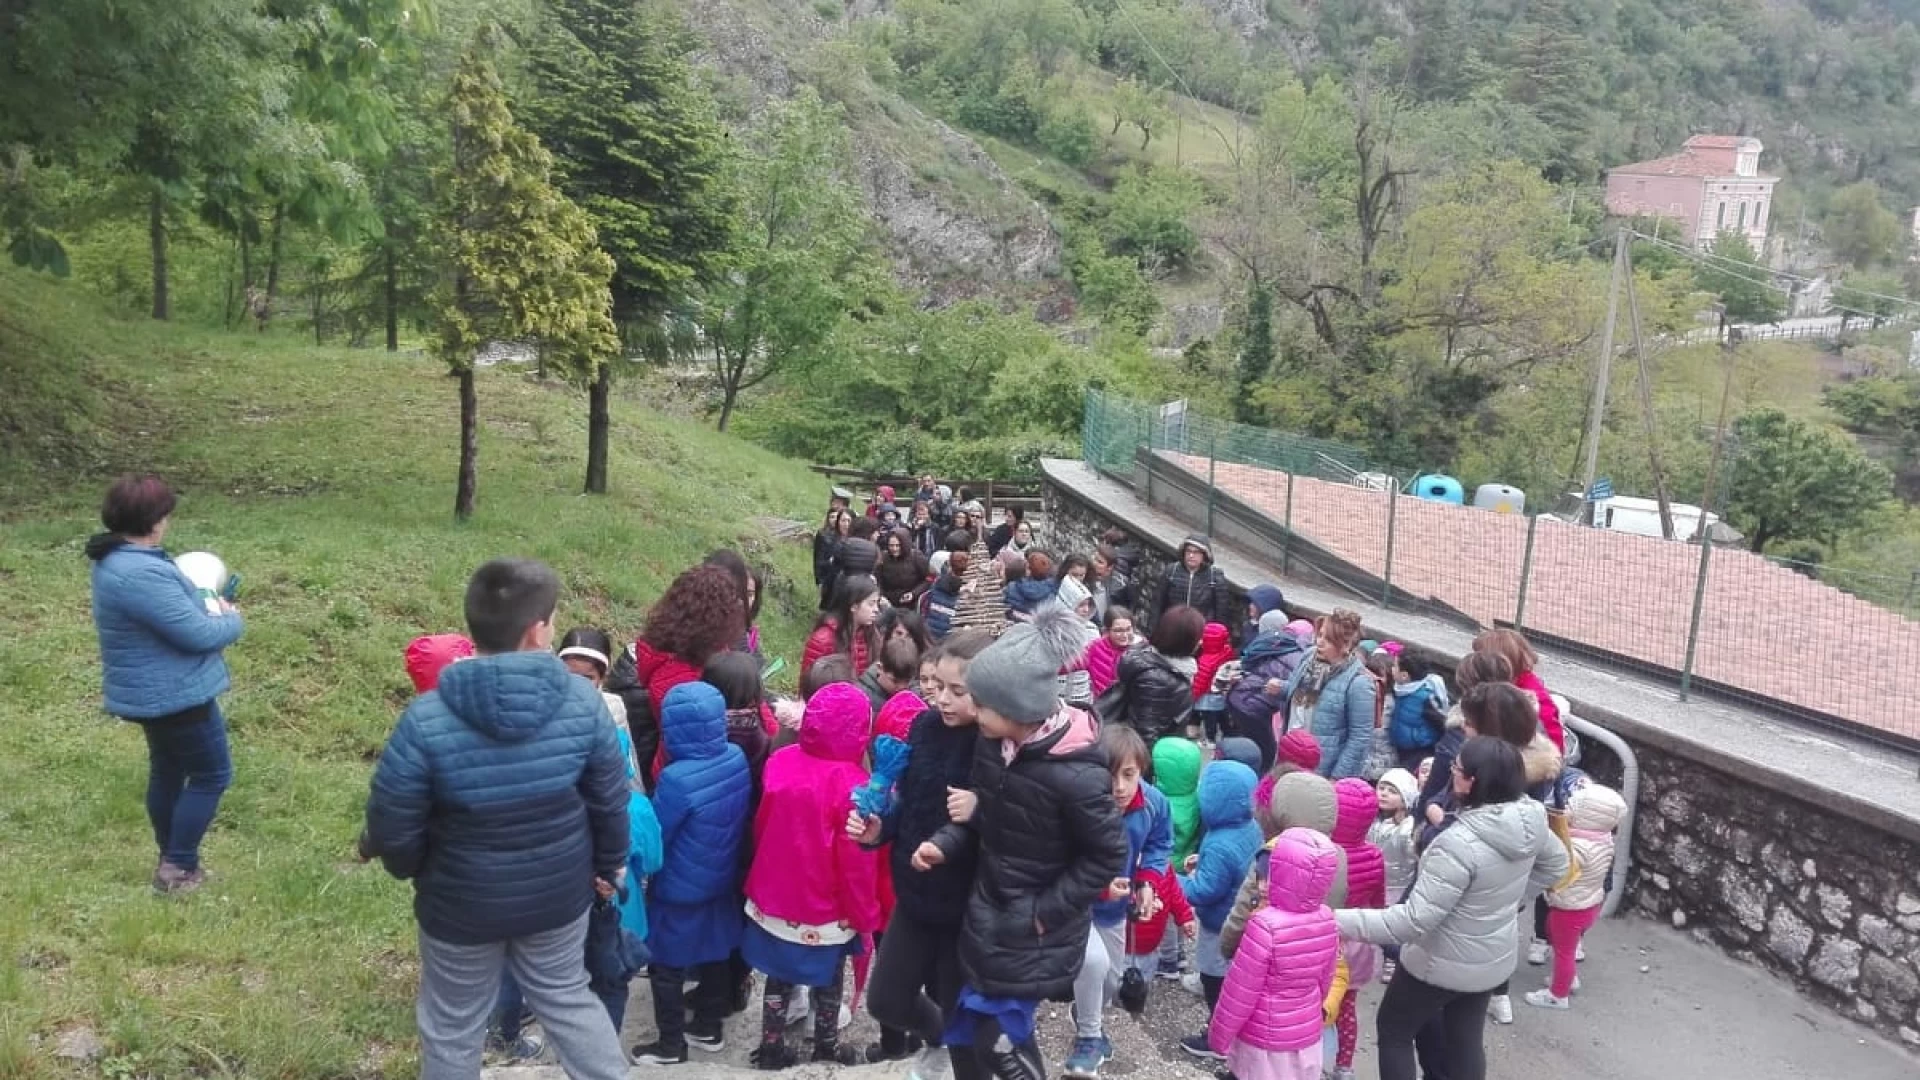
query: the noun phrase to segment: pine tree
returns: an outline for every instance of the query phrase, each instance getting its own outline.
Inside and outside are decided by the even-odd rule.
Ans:
[[[629,339],[657,340],[661,321],[697,283],[711,279],[727,249],[732,206],[723,187],[726,139],[707,98],[695,88],[685,56],[693,48],[682,24],[659,4],[622,0],[549,0],[547,16],[529,54],[528,68],[534,87],[521,113],[555,159],[555,174],[562,190],[591,216],[603,248],[616,263],[611,285],[614,320]],[[586,492],[606,493],[610,421],[608,406],[613,365],[603,365],[591,385]]]
[[[436,222],[441,281],[435,304],[436,354],[458,379],[461,404],[461,443],[455,514],[463,520],[472,513],[476,488],[477,426],[474,362],[476,352],[492,340],[534,340],[547,363],[587,380],[618,350],[608,287],[614,261],[601,250],[590,218],[556,189],[550,180],[551,158],[535,136],[515,123],[492,58],[493,27],[482,28],[461,59],[448,105],[451,122],[451,156],[438,185],[443,197]]]

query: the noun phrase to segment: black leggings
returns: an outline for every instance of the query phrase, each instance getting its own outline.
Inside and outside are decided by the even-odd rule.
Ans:
[[[920,922],[896,910],[879,944],[866,995],[868,1010],[884,1028],[896,1029],[919,1037],[928,1045],[940,1045],[946,1022],[958,999],[963,978],[958,961],[957,931]]]
[[[1467,993],[1432,986],[1411,975],[1404,966],[1397,968],[1380,1004],[1376,1020],[1380,1080],[1416,1080],[1415,1034],[1430,1020],[1437,1018],[1445,1037],[1445,1072],[1448,1080],[1485,1080],[1486,1064],[1483,1039],[1485,1018],[1491,991]]]

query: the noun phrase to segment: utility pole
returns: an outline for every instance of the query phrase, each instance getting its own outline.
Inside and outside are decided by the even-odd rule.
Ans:
[[[1590,497],[1596,477],[1599,449],[1610,379],[1618,305],[1628,250],[1627,229],[1622,227],[1617,230],[1613,265],[1610,279],[1607,314],[1603,331],[1594,396],[1587,426],[1582,478],[1583,524],[1594,524],[1594,504]]]
[[[1673,540],[1675,532],[1670,499],[1660,454],[1657,424],[1654,409],[1650,372],[1644,347],[1636,289],[1633,282],[1630,249],[1626,261],[1626,287],[1633,346],[1637,367],[1637,385],[1663,538]]]

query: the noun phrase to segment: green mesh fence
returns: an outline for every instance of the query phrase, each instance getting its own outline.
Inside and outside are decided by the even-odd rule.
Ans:
[[[1197,456],[1343,482],[1377,469],[1364,452],[1347,444],[1207,417],[1173,407],[1158,407],[1092,390],[1086,394],[1083,423],[1083,454],[1089,464],[1114,471],[1130,468],[1140,447]]]

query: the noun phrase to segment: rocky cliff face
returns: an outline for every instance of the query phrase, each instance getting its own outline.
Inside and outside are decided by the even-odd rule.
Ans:
[[[849,68],[843,58],[820,55],[843,31],[841,24],[822,19],[811,4],[795,0],[686,0],[691,26],[710,43],[709,62],[752,101],[790,96],[799,85],[810,83],[847,109],[859,177],[869,210],[888,237],[897,275],[905,282],[929,290],[935,303],[990,293],[1022,291],[1059,271],[1062,244],[1045,210],[1025,194],[972,139],[934,119]],[[858,14],[874,14],[878,7],[866,2]],[[831,77],[814,77],[830,66]]]

